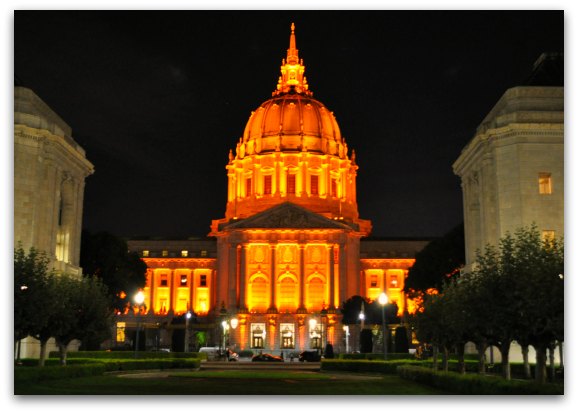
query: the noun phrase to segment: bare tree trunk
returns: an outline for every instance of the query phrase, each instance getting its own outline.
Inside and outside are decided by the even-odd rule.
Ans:
[[[465,347],[465,343],[458,343],[456,347],[457,347],[458,363],[458,373],[463,374],[465,374],[466,370],[466,367],[464,357]]]
[[[548,349],[549,357],[549,361],[550,379],[551,381],[555,381],[555,376],[556,372],[555,367],[555,341]]]
[[[39,365],[40,367],[44,367],[45,365],[46,355],[47,345],[47,341],[50,339],[41,339],[40,342],[40,350]]]
[[[449,368],[449,350],[447,346],[448,345],[443,345],[442,348],[442,369],[444,372],[448,372]]]
[[[506,340],[504,340],[500,345],[500,349],[502,360],[501,364],[502,366],[502,375],[506,380],[510,380],[511,378],[511,372],[509,358],[510,345],[510,341]]]
[[[543,384],[546,382],[546,346],[542,345],[535,345],[536,355],[535,378],[536,383]]]
[[[528,354],[529,352],[529,347],[526,343],[525,345],[521,345],[521,349],[523,357],[524,377],[527,379],[531,379],[532,376],[530,367]]]
[[[59,350],[60,365],[65,366],[67,363],[67,355],[68,345],[59,342],[58,344]]]
[[[481,374],[485,374],[486,372],[486,366],[485,362],[486,362],[485,354],[487,347],[487,342],[486,340],[482,340],[478,343],[476,343],[476,348],[478,352],[478,373]]]
[[[563,357],[563,341],[558,341],[559,349],[559,365],[562,370],[564,368]]]
[[[439,349],[437,345],[433,345],[432,352],[432,356],[433,370],[436,371],[438,370],[438,361]]]

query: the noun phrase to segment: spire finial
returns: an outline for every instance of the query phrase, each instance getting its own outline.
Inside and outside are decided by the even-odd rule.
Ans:
[[[291,31],[289,49],[287,49],[287,54],[286,59],[283,59],[281,69],[281,76],[278,81],[277,88],[273,93],[273,95],[277,95],[285,93],[298,93],[310,96],[313,94],[309,91],[307,81],[304,75],[305,67],[302,59],[299,59],[298,52],[296,45],[295,24],[291,22]]]

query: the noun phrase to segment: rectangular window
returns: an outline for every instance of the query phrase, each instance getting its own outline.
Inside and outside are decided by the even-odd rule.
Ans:
[[[180,280],[180,285],[183,286],[187,286],[187,275],[183,275],[185,274],[181,275]]]
[[[163,287],[167,287],[168,285],[168,279],[166,274],[162,274],[161,277],[160,282],[160,286]]]
[[[555,231],[553,230],[543,230],[542,233],[542,240],[545,241],[552,241],[555,237]]]
[[[181,252],[181,256],[184,257],[188,257],[188,251],[186,250],[182,250]]]
[[[337,197],[337,181],[335,178],[331,178],[331,196],[336,197]]]
[[[295,343],[294,338],[295,334],[294,330],[295,328],[294,324],[288,323],[280,323],[281,349],[291,349],[295,348]]]
[[[539,193],[542,194],[552,194],[552,181],[551,174],[549,173],[539,173]]]
[[[263,191],[264,195],[270,195],[272,192],[272,175],[265,175],[264,178],[264,187]]]
[[[116,337],[116,341],[120,343],[124,343],[125,339],[125,333],[126,323],[124,322],[117,322]]]
[[[205,275],[201,275],[200,278],[200,287],[206,287],[207,285],[207,276]]]
[[[311,175],[311,183],[310,181],[311,187],[311,195],[318,195],[319,193],[319,176],[317,175]]]
[[[397,275],[391,275],[390,278],[390,287],[393,288],[398,288],[398,280]]]
[[[252,195],[252,180],[251,178],[247,178],[246,181],[246,196],[249,197]]]
[[[206,250],[202,250],[200,255],[202,256],[200,257],[207,257],[207,252]]]
[[[251,323],[251,347],[260,349],[264,348],[265,327],[265,323]]]
[[[376,275],[372,275],[370,281],[370,286],[374,288],[377,287],[377,277]]]
[[[150,250],[143,250],[142,252],[142,256],[145,257],[149,257],[150,252],[148,251]]]
[[[296,175],[294,174],[288,174],[287,177],[287,193],[290,194],[295,194],[296,190]]]
[[[162,253],[162,257],[168,257],[169,253],[168,255],[168,250],[163,250]]]

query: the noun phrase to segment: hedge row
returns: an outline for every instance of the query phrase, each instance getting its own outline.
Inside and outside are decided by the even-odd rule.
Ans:
[[[72,351],[67,353],[67,359],[76,358],[93,358],[100,359],[98,358],[111,359],[130,359],[135,352],[129,351]],[[188,352],[178,352],[144,351],[139,351],[137,354],[139,359],[184,358],[201,358],[206,357],[206,353]],[[53,351],[49,353],[49,358],[59,358],[59,351]]]
[[[386,361],[380,360],[340,360],[332,359],[334,360],[323,359],[321,362],[321,369],[327,371],[337,371],[360,372],[370,372],[386,374],[397,374],[397,366],[402,365],[421,365],[421,362],[414,360],[390,360]]]
[[[48,364],[44,367],[16,367],[14,370],[14,377],[15,381],[35,381],[49,379],[57,379],[81,377],[85,376],[100,375],[106,372],[126,371],[135,370],[150,370],[182,368],[198,369],[200,366],[200,359],[189,359],[178,358],[174,359],[105,359],[93,360],[79,359],[79,364],[75,363],[76,360],[70,360],[73,364],[65,366],[60,366],[52,365],[53,362],[59,362],[55,359],[49,359],[51,364]]]
[[[509,381],[499,377],[470,374],[465,375],[452,372],[446,372],[434,371],[429,368],[407,365],[403,366],[401,365],[397,367],[397,372],[400,377],[445,390],[453,394],[472,395],[560,395],[564,394],[564,390],[563,385],[553,384],[548,383],[543,385],[528,381],[512,380]]]
[[[384,360],[384,353],[343,353],[339,355],[339,359],[348,360]],[[388,353],[388,360],[415,360],[415,355],[408,353]]]

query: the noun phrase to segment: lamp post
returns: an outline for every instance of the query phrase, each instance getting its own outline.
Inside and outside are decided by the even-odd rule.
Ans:
[[[137,306],[137,313],[136,318],[137,322],[135,346],[134,358],[137,358],[137,355],[139,346],[139,342],[140,320],[140,307],[144,301],[144,294],[142,291],[138,291],[133,298],[135,303]]]
[[[230,334],[229,332],[232,327],[233,331],[238,325],[238,319],[236,318],[230,318],[232,319],[227,319],[223,320],[221,324],[223,329],[223,349],[227,354],[226,347],[227,349],[226,342],[227,334],[229,334],[229,345],[230,343]]]
[[[387,330],[385,314],[385,306],[388,302],[388,298],[385,292],[382,292],[379,297],[378,300],[382,307],[382,313],[383,335],[383,344],[384,360],[387,360]]]
[[[187,312],[185,316],[185,330],[184,341],[185,339],[184,348],[184,352],[189,352],[189,322],[192,316],[192,315],[191,311],[187,311]]]
[[[344,325],[343,328],[345,336],[346,352],[347,353],[349,353],[349,335],[350,335],[349,331],[349,327],[348,325]]]
[[[358,351],[361,352],[361,335],[364,329],[365,313],[364,315],[363,306],[363,302],[362,304],[362,308],[359,314],[360,326],[360,330],[358,336]]]

